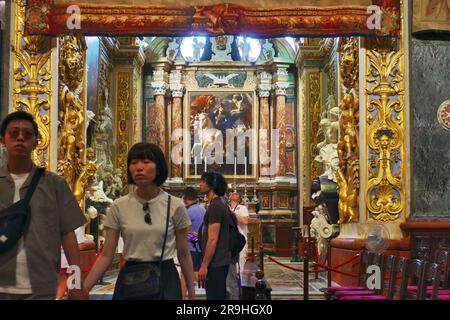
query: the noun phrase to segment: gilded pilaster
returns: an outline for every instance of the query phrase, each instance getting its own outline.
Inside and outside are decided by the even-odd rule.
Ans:
[[[306,77],[306,71],[304,71],[301,76],[300,84],[301,90],[301,103],[300,124],[301,146],[301,156],[300,160],[301,164],[301,176],[302,180],[299,184],[300,188],[300,195],[302,199],[303,206],[309,206],[310,202],[310,186],[309,188],[310,182],[308,178],[309,170],[307,165],[308,161],[307,146],[307,107],[306,92],[307,88]]]
[[[32,155],[33,161],[38,165],[52,169],[51,156],[51,146],[52,132],[51,128],[55,125],[53,97],[54,85],[55,80],[52,73],[55,66],[52,55],[53,48],[54,43],[50,37],[40,36],[24,36],[25,1],[19,0],[13,3],[15,15],[14,20],[14,26],[15,30],[13,48],[13,66],[14,70],[13,89],[13,105],[14,111],[20,110],[24,110],[32,114],[38,125],[40,136],[37,147]]]
[[[379,38],[367,41],[365,56],[365,77],[366,111],[365,115],[366,121],[366,132],[368,164],[366,182],[366,192],[367,220],[384,222],[395,221],[404,221],[406,200],[405,182],[407,178],[406,160],[406,143],[407,135],[405,127],[405,60],[403,38],[405,30],[404,18],[404,1],[401,2],[402,24],[401,36],[397,39]]]
[[[140,127],[142,103],[139,97],[140,92],[142,67],[144,63],[144,54],[141,47],[137,43],[134,37],[128,38],[120,38],[118,47],[114,49],[114,60],[115,68],[114,72],[115,86],[115,135],[116,139],[115,156],[115,167],[120,169],[121,173],[121,177],[124,185],[127,185],[127,154],[132,144],[139,141],[141,134],[139,129]]]
[[[340,77],[341,91],[343,95],[339,105],[340,114],[339,123],[340,138],[338,144],[339,169],[336,176],[338,185],[339,201],[338,209],[340,218],[338,223],[358,222],[359,218],[358,196],[360,187],[359,144],[358,138],[359,132],[359,46],[359,40],[355,37],[349,38],[341,38],[339,45]]]
[[[88,176],[86,170],[85,157],[86,147],[86,45],[84,37],[80,36],[61,36],[59,40],[59,116],[58,139],[58,162],[57,173],[65,178],[80,206],[82,207],[87,180]]]
[[[140,106],[138,92],[139,82],[141,74],[140,69],[136,68],[133,73],[133,131],[132,138],[133,144],[134,144],[140,141],[142,139],[139,139],[142,130],[139,130],[140,117],[138,116],[142,113],[139,112]]]
[[[308,90],[309,94],[308,113],[308,132],[309,140],[308,144],[310,157],[308,165],[310,168],[310,173],[309,178],[311,182],[318,177],[322,172],[319,171],[318,164],[314,159],[316,146],[319,142],[319,136],[318,132],[319,126],[322,110],[322,102],[321,95],[322,97],[321,82],[321,73],[318,71],[313,71],[308,73]]]
[[[132,72],[121,72],[123,71],[117,73],[116,78],[117,97],[116,114],[116,138],[117,136],[116,145],[117,145],[115,158],[116,162],[115,166],[120,169],[124,185],[127,184],[127,155],[130,147],[130,143],[132,140],[130,136],[130,130],[132,107]]]

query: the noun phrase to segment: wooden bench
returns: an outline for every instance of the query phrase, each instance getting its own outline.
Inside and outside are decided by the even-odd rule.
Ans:
[[[257,293],[255,287],[257,280],[256,276],[256,272],[259,270],[259,266],[253,261],[248,260],[245,264],[243,272],[241,274],[241,289],[242,287],[241,296],[241,300],[255,300],[256,295]],[[264,289],[264,293],[266,300],[271,300],[271,292],[272,290],[268,282],[264,280],[266,284],[266,288]]]

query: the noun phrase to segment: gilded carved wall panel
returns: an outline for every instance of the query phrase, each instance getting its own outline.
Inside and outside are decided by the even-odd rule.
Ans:
[[[306,141],[307,125],[307,116],[306,112],[307,108],[306,93],[307,88],[306,85],[306,72],[303,72],[301,79],[301,91],[302,97],[301,112],[302,118],[301,127],[302,132],[301,137],[302,159],[301,170],[302,174],[303,194],[302,193],[303,201],[304,205],[306,205],[310,202],[307,191],[309,187],[308,185],[307,172],[310,170],[307,170],[307,145]]]
[[[309,114],[309,120],[308,133],[310,138],[309,141],[309,154],[313,155],[316,147],[319,141],[319,124],[322,111],[321,90],[321,76],[320,72],[312,72],[308,74],[309,104],[308,112]],[[313,156],[311,156],[309,165],[311,169],[310,174],[310,181],[316,179],[320,174],[317,162],[315,161]]]
[[[131,96],[132,76],[131,72],[117,72],[117,100],[116,120],[117,144],[118,148],[116,154],[116,168],[120,168],[123,184],[127,184],[126,176],[127,178],[127,156],[129,148],[130,138],[129,129],[131,106],[132,97]]]
[[[339,202],[338,206],[340,219],[338,223],[359,222],[358,199],[360,185],[359,172],[359,144],[358,140],[359,130],[359,104],[358,100],[359,90],[359,40],[355,37],[349,38],[341,38],[338,49],[339,53],[340,69],[341,88],[343,95],[339,105],[340,114],[339,123],[340,138],[338,144],[338,148],[339,168],[337,174],[337,178],[339,198]]]
[[[334,59],[335,55],[334,49],[329,62],[325,68],[327,92],[327,97],[332,96],[333,96],[333,101],[338,101],[338,90],[337,92],[338,87],[337,70],[338,64],[335,58]]]
[[[15,2],[15,33],[13,53],[14,57],[14,66],[13,103],[15,111],[24,110],[32,114],[37,123],[40,134],[38,145],[32,155],[33,160],[37,165],[47,167],[49,170],[51,166],[50,159],[50,147],[52,119],[51,117],[52,109],[52,66],[53,68],[51,38],[43,36],[24,36],[25,1],[19,0]]]
[[[57,169],[59,175],[64,176],[81,207],[88,178],[85,161],[86,136],[86,45],[84,37],[76,36],[64,36],[59,38],[59,114],[58,141],[58,164]]]
[[[132,142],[133,140],[133,144],[137,143],[139,139],[138,126],[138,121],[140,121],[139,114],[139,104],[138,87],[140,75],[140,69],[136,68],[133,75],[133,137]]]
[[[405,114],[404,105],[404,50],[402,46],[402,38],[395,42],[390,39],[376,39],[369,42],[365,57],[366,61],[366,70],[365,91],[368,97],[366,107],[366,127],[367,151],[369,162],[367,178],[366,201],[369,220],[384,221],[394,221],[400,219],[405,207],[405,127],[404,118]]]

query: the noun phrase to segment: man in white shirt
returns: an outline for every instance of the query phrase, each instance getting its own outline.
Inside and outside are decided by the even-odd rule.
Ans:
[[[230,194],[230,200],[229,205],[231,210],[235,213],[238,223],[238,229],[241,234],[245,236],[247,244],[248,227],[249,219],[249,214],[248,210],[246,206],[241,204],[242,199],[239,193],[235,192]],[[240,253],[239,258],[239,272],[242,273],[246,261],[247,255],[247,245],[246,245]]]
[[[247,245],[245,245],[239,255],[235,258],[233,262],[230,266],[227,278],[227,291],[229,300],[239,300],[239,280],[238,274],[241,275],[243,271],[246,260],[247,252]],[[237,226],[239,231],[245,238],[247,243],[247,237],[248,229],[247,227],[249,214],[246,206],[240,204],[241,200],[240,193],[234,192],[229,195],[229,206],[231,210],[235,216],[237,221]]]
[[[32,218],[28,227],[21,239],[16,243],[14,247],[0,254],[0,300],[37,299],[55,299],[57,284],[57,271],[60,266],[60,248],[63,247],[69,263],[76,266],[80,266],[80,254],[74,230],[85,224],[85,218],[72,192],[64,179],[46,170],[40,178],[38,185],[31,198],[29,204]],[[0,126],[0,142],[6,150],[8,157],[6,165],[0,168],[0,210],[6,209],[19,200],[24,198],[34,174],[38,169],[32,160],[31,156],[38,143],[39,133],[37,124],[34,120],[32,115],[24,111],[16,111],[5,117]],[[69,299],[86,299],[87,295],[80,289],[69,290]]]

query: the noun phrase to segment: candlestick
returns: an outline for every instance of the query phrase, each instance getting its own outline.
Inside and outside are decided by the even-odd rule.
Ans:
[[[245,157],[245,164],[244,162],[245,168],[245,179],[247,176],[247,157]]]
[[[195,155],[194,159],[194,163],[195,167],[194,176],[197,176],[197,158]]]
[[[204,159],[205,164],[204,165],[204,172],[207,172],[207,168],[206,157]]]

